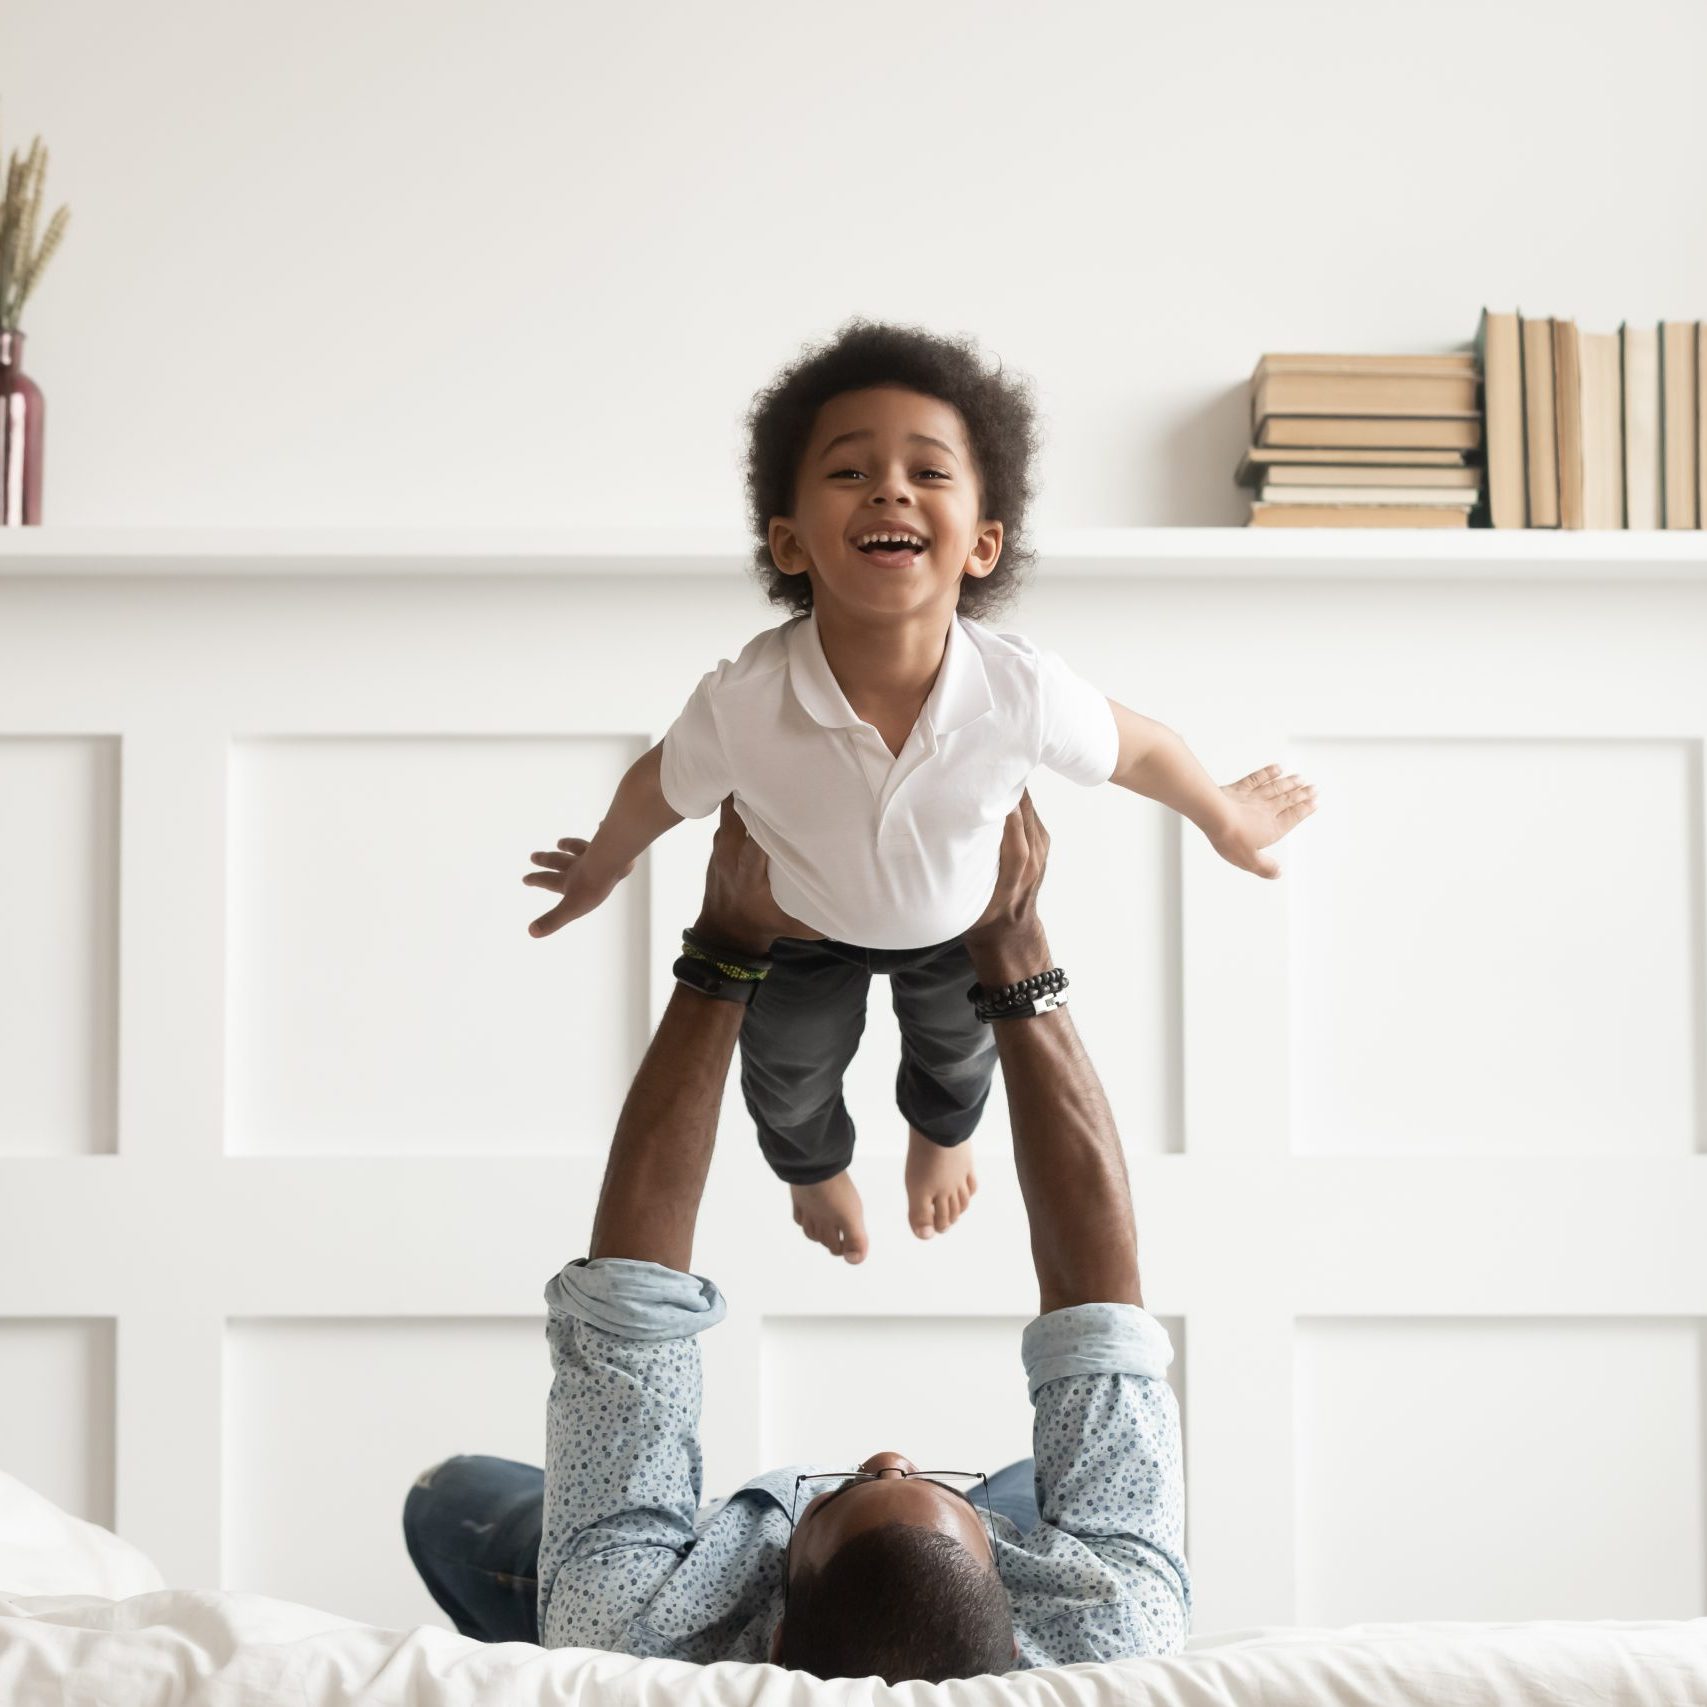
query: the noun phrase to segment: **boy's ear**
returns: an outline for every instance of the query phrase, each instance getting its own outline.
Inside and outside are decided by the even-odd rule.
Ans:
[[[809,562],[803,545],[794,530],[791,517],[772,517],[768,526],[768,542],[772,558],[780,571],[786,574],[803,574],[809,568]]]
[[[974,541],[963,573],[979,580],[992,573],[1000,558],[1004,528],[1000,521],[988,521],[983,523]]]

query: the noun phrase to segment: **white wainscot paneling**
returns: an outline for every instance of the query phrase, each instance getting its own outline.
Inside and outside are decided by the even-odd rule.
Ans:
[[[1300,1320],[1296,1335],[1298,1619],[1313,1626],[1384,1620],[1648,1619],[1696,1617],[1707,1600],[1703,1472],[1703,1326],[1695,1319],[1316,1319]]]
[[[1290,875],[1292,1134],[1300,1154],[1677,1154],[1698,1148],[1695,1029],[1698,1025],[1699,743],[1693,740],[1555,739],[1300,740],[1295,768],[1318,784],[1324,806],[1312,823],[1313,855]]]
[[[0,737],[0,1155],[72,1155],[111,1152],[115,1147],[117,847],[119,748],[112,737]]]
[[[423,1623],[451,1626],[415,1573],[402,1536],[402,1510],[409,1488],[421,1471],[453,1454],[487,1454],[541,1466],[551,1368],[542,1319],[246,1319],[229,1322],[225,1343],[222,1586],[315,1605],[357,1620],[400,1629]]]
[[[115,1335],[112,1319],[0,1318],[0,1468],[73,1515],[109,1528],[114,1522]]]
[[[981,1470],[989,1474],[1032,1453],[1032,1410],[1019,1345],[1029,1317],[931,1316],[766,1316],[761,1328],[761,1459],[768,1466],[814,1461],[855,1465],[878,1451],[898,1450],[922,1468]],[[1168,1376],[1184,1414],[1185,1336],[1179,1318],[1161,1318],[1175,1349]]]
[[[646,899],[639,870],[594,912],[542,939],[526,931],[559,897],[521,882],[533,852],[583,830],[581,802],[607,799],[644,744],[636,738],[473,738],[469,737],[245,739],[232,744],[229,854],[227,1149],[246,1154],[592,1153],[605,1148],[644,1044]]]

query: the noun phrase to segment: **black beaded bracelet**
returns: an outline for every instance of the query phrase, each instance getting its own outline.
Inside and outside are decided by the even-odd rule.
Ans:
[[[986,1023],[1005,1018],[1033,1017],[1065,1005],[1068,999],[1064,993],[1069,981],[1064,971],[1057,967],[990,991],[977,982],[965,994],[974,1005],[976,1017]]]

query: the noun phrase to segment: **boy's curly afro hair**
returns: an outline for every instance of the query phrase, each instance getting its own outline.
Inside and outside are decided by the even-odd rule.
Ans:
[[[956,407],[964,423],[981,487],[980,516],[1004,524],[999,562],[986,578],[963,577],[956,609],[972,620],[994,613],[1017,591],[1018,578],[1037,556],[1024,531],[1033,494],[1032,461],[1041,442],[1029,379],[987,369],[971,338],[947,338],[920,329],[853,318],[842,323],[832,340],[818,347],[807,345],[799,358],[753,399],[748,415],[747,487],[750,524],[756,537],[751,563],[770,602],[804,615],[812,606],[812,585],[807,575],[786,575],[776,565],[768,543],[769,518],[794,514],[796,478],[820,407],[833,396],[873,386],[898,384]]]

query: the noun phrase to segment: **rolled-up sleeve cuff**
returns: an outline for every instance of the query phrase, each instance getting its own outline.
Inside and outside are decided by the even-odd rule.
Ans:
[[[1021,1351],[1033,1402],[1044,1383],[1067,1376],[1110,1373],[1162,1378],[1173,1358],[1171,1339],[1159,1321],[1140,1305],[1111,1302],[1089,1302],[1048,1312],[1033,1319],[1023,1332]]]
[[[689,1336],[721,1321],[726,1313],[725,1299],[711,1280],[648,1261],[622,1258],[578,1259],[571,1260],[546,1286],[543,1294],[551,1314],[576,1318],[613,1335],[640,1340],[660,1340]]]

